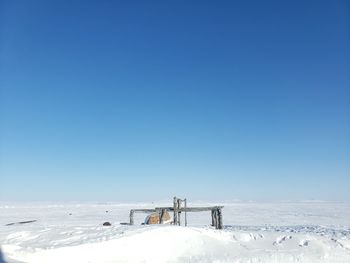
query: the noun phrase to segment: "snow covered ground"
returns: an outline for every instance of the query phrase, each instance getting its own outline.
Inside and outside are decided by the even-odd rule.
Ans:
[[[110,204],[106,203],[84,204],[68,203],[64,204],[24,203],[0,203],[0,263],[25,262],[41,263],[70,262],[78,263],[147,262],[257,262],[350,262],[350,203],[313,202],[283,203],[230,202],[216,203],[225,206],[223,210],[224,230],[216,230],[209,226],[211,213],[188,213],[189,227],[178,227],[166,225],[156,226],[140,226],[146,215],[136,213],[135,226],[119,224],[128,221],[129,209],[134,208],[150,208],[171,204],[164,203]],[[200,202],[191,203],[190,206],[206,206],[211,204]],[[31,220],[37,221],[24,224],[7,224]],[[112,222],[112,227],[101,226],[106,221]]]

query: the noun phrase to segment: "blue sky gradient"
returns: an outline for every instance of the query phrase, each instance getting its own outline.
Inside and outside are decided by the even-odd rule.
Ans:
[[[167,199],[176,194],[193,199],[218,200],[238,199],[253,200],[298,200],[313,199],[350,201],[350,170],[350,1],[331,1],[59,1],[0,1],[0,200],[45,200],[60,201],[71,200],[122,201]]]

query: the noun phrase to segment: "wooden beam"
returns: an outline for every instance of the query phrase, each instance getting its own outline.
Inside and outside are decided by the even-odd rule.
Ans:
[[[129,211],[133,211],[135,213],[153,213],[158,211],[155,209],[133,209]]]
[[[177,209],[177,211],[184,212],[202,212],[214,210],[218,209],[222,209],[224,207],[222,206],[216,206],[214,207],[189,207]],[[174,208],[172,207],[156,207],[155,210],[160,210],[164,209],[168,211],[174,211]]]

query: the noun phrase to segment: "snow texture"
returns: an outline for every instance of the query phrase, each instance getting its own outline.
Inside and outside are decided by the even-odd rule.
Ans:
[[[136,214],[134,226],[120,224],[128,221],[128,216],[130,208],[149,208],[170,204],[164,203],[109,204],[105,203],[87,204],[40,204],[0,203],[0,263],[13,263],[17,262],[38,263],[72,262],[77,263],[156,262],[251,262],[315,262],[350,263],[350,203],[308,202],[290,203],[218,202],[226,207],[223,210],[224,230],[215,230],[210,225],[210,212],[192,213],[188,214],[189,227],[162,225],[149,226],[141,224],[146,216],[145,214]],[[191,203],[191,206],[205,206],[213,204],[201,202]],[[111,222],[112,226],[103,226],[103,222]]]

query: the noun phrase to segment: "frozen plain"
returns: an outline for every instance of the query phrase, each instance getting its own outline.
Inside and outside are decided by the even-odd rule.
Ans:
[[[120,224],[128,221],[129,209],[134,208],[152,208],[156,206],[170,206],[170,202],[140,203],[67,203],[63,204],[35,203],[0,203],[0,239],[1,251],[0,262],[53,263],[58,262],[91,263],[140,262],[237,262],[333,262],[350,262],[350,204],[337,202],[280,202],[272,203],[240,202],[217,202],[213,204],[206,202],[191,202],[190,206],[224,205],[223,214],[224,230],[216,230],[210,227],[210,213],[188,213],[189,228],[165,225],[157,226],[141,226],[145,214],[136,214],[134,227]],[[7,224],[30,220],[37,220],[31,223],[7,225]],[[107,227],[101,226],[106,221],[111,222],[113,226]]]

